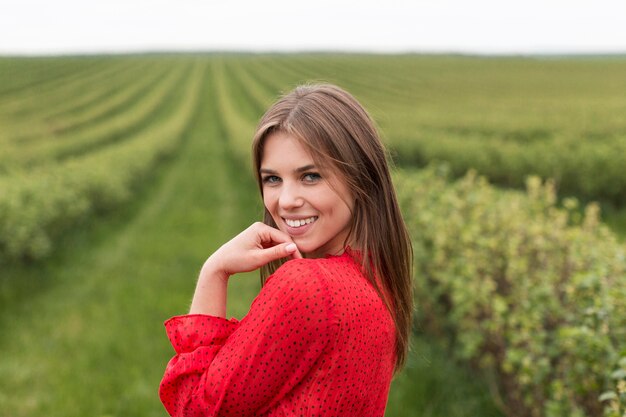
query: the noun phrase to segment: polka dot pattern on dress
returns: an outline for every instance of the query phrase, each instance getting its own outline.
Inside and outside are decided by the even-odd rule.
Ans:
[[[356,253],[348,248],[342,255],[316,259],[301,259],[288,261],[271,276],[252,303],[250,310],[241,321],[197,314],[173,317],[165,323],[167,335],[176,353],[167,366],[159,391],[162,402],[171,416],[384,416],[395,360],[395,327],[390,314],[373,287],[360,271],[360,267],[354,260]]]

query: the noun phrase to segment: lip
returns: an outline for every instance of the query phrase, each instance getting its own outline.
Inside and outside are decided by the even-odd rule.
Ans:
[[[299,227],[292,227],[287,224],[285,220],[290,218],[284,217],[282,219],[287,232],[290,236],[300,236],[306,233],[319,219],[319,218],[316,220],[312,222]],[[307,217],[297,217],[299,218],[294,218],[293,220],[305,218]],[[314,216],[309,216],[312,217]]]

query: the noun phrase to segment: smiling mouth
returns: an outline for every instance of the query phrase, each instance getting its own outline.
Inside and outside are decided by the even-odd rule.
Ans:
[[[318,216],[313,216],[308,218],[296,220],[286,219],[282,218],[288,226],[295,228],[301,227],[307,224],[309,224],[315,222],[318,218]]]

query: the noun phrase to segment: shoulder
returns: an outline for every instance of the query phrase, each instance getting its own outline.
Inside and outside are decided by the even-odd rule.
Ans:
[[[298,259],[289,260],[281,266],[267,279],[266,283],[273,281],[273,285],[280,283],[278,282],[305,286],[309,285],[328,286],[328,278],[334,274],[339,270],[352,266],[338,257],[336,258]]]
[[[362,268],[354,257],[351,252],[345,251],[342,255],[332,256],[328,256],[324,258],[306,259],[293,259],[286,262],[280,267],[267,279],[266,284],[276,285],[285,284],[311,288],[313,287],[322,288],[329,291],[336,287],[338,278],[343,277],[362,276]]]
[[[285,286],[285,285],[301,287],[316,287],[322,285],[321,272],[319,265],[319,260],[315,259],[294,259],[286,262],[277,269],[266,281],[266,285],[279,286]]]
[[[307,304],[312,303],[318,305],[318,303],[326,304],[330,305],[330,298],[328,283],[323,265],[325,259],[296,259],[294,260],[289,260],[276,270],[267,280],[264,289],[273,294],[279,299],[286,304],[296,303]]]

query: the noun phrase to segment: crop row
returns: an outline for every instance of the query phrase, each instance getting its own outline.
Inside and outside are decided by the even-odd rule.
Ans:
[[[620,167],[626,166],[626,99],[620,92],[626,88],[626,60],[538,60],[517,58],[485,59],[464,57],[408,56],[379,57],[324,55],[299,55],[295,56],[242,56],[229,58],[243,68],[265,89],[274,88],[274,95],[308,80],[334,82],[348,89],[364,103],[380,126],[398,162],[403,165],[421,167],[433,160],[448,161],[454,175],[461,176],[470,169],[475,169],[496,184],[522,188],[527,174],[554,179],[560,196],[575,195],[585,200],[596,199],[620,205],[626,204],[626,179]]]
[[[101,108],[107,108],[111,99],[117,96],[127,94],[126,91],[136,89],[137,84],[141,85],[146,72],[145,63],[138,63],[131,61],[124,65],[113,63],[91,74],[68,81],[64,85],[48,89],[42,87],[37,90],[25,92],[14,97],[6,97],[0,101],[0,117],[5,127],[1,133],[0,140],[4,143],[24,143],[39,140],[47,140],[51,137],[63,136],[64,132],[80,125],[81,121],[86,122],[89,118],[89,114]],[[147,74],[153,74],[154,70]]]
[[[410,229],[415,251],[415,288],[417,311],[416,326],[420,329],[448,341],[455,357],[470,362],[484,370],[494,381],[507,416],[602,416],[621,417],[626,409],[626,250],[599,220],[597,204],[588,205],[582,216],[574,199],[567,199],[564,208],[557,208],[554,183],[542,183],[538,177],[528,177],[527,192],[499,191],[472,172],[452,184],[447,176],[447,167],[443,166],[414,173],[400,172],[395,179],[404,214]]]
[[[82,88],[90,93],[87,96],[69,91],[64,91],[63,94],[72,98],[67,109],[60,109],[52,115],[44,115],[46,123],[53,125],[53,133],[57,136],[62,136],[72,131],[80,129],[86,125],[95,123],[112,116],[123,112],[128,108],[141,101],[143,96],[147,94],[154,86],[157,80],[161,79],[171,68],[165,67],[146,72],[145,68],[139,67],[132,71],[126,71],[116,77],[107,77],[101,82],[104,88],[90,83]]]
[[[166,111],[171,104],[173,95],[179,95],[177,90],[185,75],[189,72],[189,68],[181,65],[170,70],[166,77],[161,77],[158,71],[145,77],[145,82],[136,83],[139,86],[128,90],[136,97],[130,102],[118,102],[114,100],[104,101],[97,106],[93,106],[87,114],[94,118],[92,123],[81,122],[82,127],[60,132],[58,137],[53,135],[36,141],[27,141],[23,143],[8,143],[0,152],[0,160],[3,164],[4,172],[20,171],[24,168],[30,169],[41,164],[54,163],[63,159],[85,153],[120,140],[125,140],[143,129],[148,127],[158,115],[158,111]],[[117,106],[112,107],[110,101]]]
[[[0,62],[0,79],[6,82],[0,82],[0,98],[13,95],[25,91],[32,91],[48,85],[62,84],[80,74],[94,72],[101,64],[108,65],[113,60],[100,57],[88,58],[71,58],[67,57],[59,58],[43,57],[29,58],[1,57]]]
[[[0,114],[13,124],[15,120],[22,122],[34,115],[43,118],[62,112],[68,107],[81,103],[83,97],[88,97],[96,91],[105,91],[123,86],[117,81],[123,78],[125,74],[136,75],[135,71],[142,67],[142,61],[126,60],[122,61],[112,61],[102,65],[97,68],[93,68],[88,65],[68,69],[69,75],[61,79],[43,83],[36,88],[22,90],[0,96]]]
[[[256,122],[252,117],[244,115],[237,106],[234,95],[231,94],[231,89],[234,82],[232,73],[227,73],[224,62],[220,61],[216,61],[214,65],[214,71],[216,94],[215,100],[219,109],[223,127],[225,130],[225,136],[224,140],[229,139],[231,148],[235,152],[242,161],[248,162],[252,135],[253,135]]]
[[[495,183],[519,188],[523,187],[524,182],[523,178],[530,173],[555,180],[560,196],[579,196],[584,199],[607,201],[619,206],[626,205],[626,176],[623,171],[626,164],[626,135],[595,140],[573,140],[567,137],[530,141],[526,143],[512,140],[504,140],[499,136],[475,135],[443,135],[429,132],[420,134],[421,138],[418,142],[412,136],[403,140],[394,139],[394,147],[398,161],[404,165],[422,167],[435,160],[450,162],[454,176],[462,176],[468,169],[475,169]]]
[[[109,65],[105,65],[92,73],[77,75],[59,85],[51,81],[52,86],[48,84],[39,85],[30,89],[20,90],[11,94],[0,96],[0,122],[3,128],[0,132],[0,144],[4,145],[11,142],[20,142],[20,138],[43,137],[54,133],[56,121],[56,115],[62,115],[70,111],[74,103],[79,103],[83,97],[93,94],[92,90],[101,91],[111,91],[105,87],[109,84],[115,89],[115,83],[108,83],[99,76],[109,75],[115,81],[116,72],[122,71],[126,68],[113,63]],[[88,84],[90,80],[97,84],[90,85],[81,83],[84,79]],[[8,78],[9,83],[14,80]],[[79,107],[84,108],[86,103]]]
[[[97,106],[107,99],[113,92],[124,89],[133,82],[132,78],[127,78],[126,74],[138,76],[139,65],[131,67],[111,64],[84,76],[75,78],[59,86],[50,89],[46,83],[33,91],[23,91],[18,94],[0,98],[0,122],[3,126],[0,136],[0,143],[12,145],[61,136],[60,130],[69,125],[63,119]]]
[[[89,215],[105,211],[131,199],[134,189],[157,165],[159,161],[175,152],[196,109],[199,91],[205,76],[206,65],[200,62],[193,64],[192,71],[182,84],[177,85],[176,106],[153,120],[146,127],[113,146],[108,146],[91,153],[16,175],[0,177],[0,259],[35,259],[46,255],[54,245],[54,239]]]

